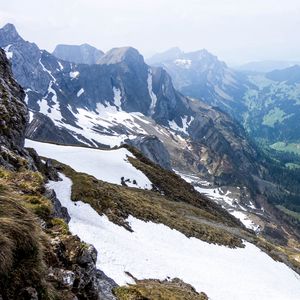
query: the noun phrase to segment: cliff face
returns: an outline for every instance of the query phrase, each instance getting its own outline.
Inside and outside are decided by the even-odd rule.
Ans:
[[[57,178],[56,173],[49,162],[43,163],[33,149],[29,150],[24,149],[25,132],[29,117],[27,107],[24,100],[25,94],[20,85],[13,79],[10,65],[4,51],[0,48],[0,299],[10,300],[65,299],[114,299],[111,290],[116,284],[96,268],[97,252],[93,246],[83,243],[80,239],[69,232],[67,223],[70,219],[66,208],[62,207],[54,192],[46,188],[45,183],[48,178]]]
[[[2,165],[13,167],[13,152],[19,153],[23,152],[26,125],[28,120],[28,111],[24,100],[25,94],[21,87],[13,78],[9,63],[7,59],[4,51],[0,48],[0,161]]]

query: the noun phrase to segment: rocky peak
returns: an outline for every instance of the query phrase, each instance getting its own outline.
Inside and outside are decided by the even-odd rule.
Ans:
[[[85,44],[79,45],[69,45],[61,44],[57,45],[55,49],[52,54],[56,57],[63,60],[79,64],[89,64],[89,65],[98,63],[101,58],[104,54],[104,52],[86,43]]]
[[[2,42],[3,43],[9,44],[14,43],[19,41],[23,41],[23,40],[18,33],[14,25],[10,23],[8,23],[1,29],[0,30],[0,39]]]
[[[114,48],[110,50],[103,56],[99,62],[99,64],[104,64],[108,65],[112,64],[116,64],[120,63],[125,62],[129,64],[133,63],[144,64],[144,60],[143,57],[135,48],[131,47],[121,47],[119,48]]]

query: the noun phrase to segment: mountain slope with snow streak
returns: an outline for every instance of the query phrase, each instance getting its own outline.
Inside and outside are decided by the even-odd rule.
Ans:
[[[269,299],[280,300],[297,300],[300,296],[300,277],[283,264],[275,261],[250,243],[245,243],[246,248],[231,249],[206,243],[194,238],[188,238],[179,232],[164,225],[150,222],[144,222],[131,216],[127,219],[134,232],[129,232],[124,228],[116,225],[109,221],[105,215],[101,216],[87,204],[80,201],[71,202],[71,180],[60,173],[62,181],[49,183],[48,187],[54,189],[62,205],[66,206],[71,217],[69,226],[72,233],[77,235],[87,242],[92,243],[99,252],[97,265],[109,276],[119,284],[132,283],[132,279],[126,275],[125,271],[129,272],[138,279],[149,278],[155,278],[164,279],[168,277],[177,277],[192,285],[199,291],[204,291],[214,300],[249,300],[265,300]]]
[[[146,189],[152,189],[152,184],[148,178],[140,171],[135,168],[128,162],[127,157],[133,157],[133,154],[124,148],[112,150],[104,150],[70,146],[66,146],[44,143],[26,140],[25,145],[26,147],[30,147],[35,149],[39,155],[54,159],[69,165],[77,171],[87,173],[95,177],[100,180],[120,185],[122,176],[128,186],[136,187]]]

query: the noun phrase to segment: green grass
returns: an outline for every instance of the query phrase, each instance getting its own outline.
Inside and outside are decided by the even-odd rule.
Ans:
[[[276,107],[268,112],[268,114],[264,116],[263,121],[263,125],[269,126],[270,127],[274,127],[274,126],[277,122],[280,123],[284,121],[285,119],[289,117],[284,111]]]
[[[291,152],[300,155],[300,143],[289,143],[281,142],[277,142],[269,146],[271,147],[271,148],[278,151]]]
[[[300,168],[300,165],[299,164],[291,163],[286,163],[285,166],[290,169],[295,169]]]
[[[281,205],[277,205],[276,207],[285,213],[291,216],[300,221],[300,213],[292,211]]]

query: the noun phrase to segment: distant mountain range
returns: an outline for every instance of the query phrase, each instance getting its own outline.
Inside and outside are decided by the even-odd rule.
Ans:
[[[253,138],[261,140],[270,145],[278,142],[291,143],[300,143],[300,133],[298,120],[300,116],[300,67],[292,62],[278,62],[277,66],[274,62],[265,62],[249,64],[253,68],[242,67],[238,71],[230,68],[216,57],[205,50],[202,50],[190,53],[185,53],[177,48],[173,48],[165,52],[154,56],[147,62],[165,68],[172,77],[175,87],[188,96],[201,99],[205,102],[218,107],[227,112],[241,123]],[[254,65],[261,66],[269,66],[263,70],[254,69]],[[239,72],[243,69],[252,72]],[[275,68],[285,68],[278,70],[273,70]],[[268,70],[272,70],[265,73],[260,73]]]
[[[300,65],[300,61],[276,61],[268,60],[266,61],[262,61],[250,62],[236,67],[235,69],[241,71],[252,72],[265,73],[270,72],[276,70],[280,70],[285,69],[291,67],[295,65]]]

